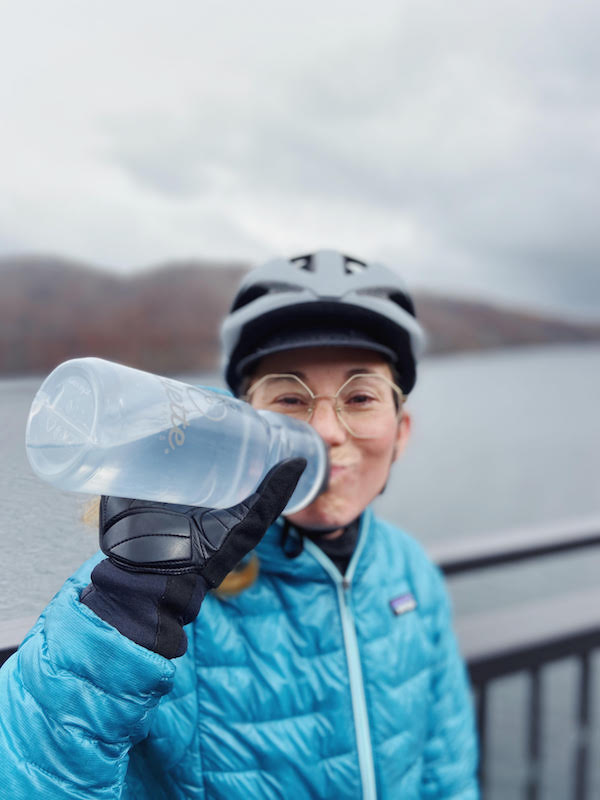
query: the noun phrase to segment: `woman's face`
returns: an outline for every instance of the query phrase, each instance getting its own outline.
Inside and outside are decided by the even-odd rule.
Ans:
[[[331,401],[321,399],[316,403],[310,422],[329,447],[330,473],[328,489],[306,508],[288,517],[291,522],[306,528],[342,528],[356,518],[381,491],[386,484],[391,466],[405,446],[410,430],[410,419],[406,411],[399,417],[393,402],[389,405],[389,421],[377,426],[377,435],[373,438],[355,438],[341,423]],[[387,363],[374,352],[360,348],[316,347],[273,354],[262,359],[251,380],[250,388],[263,376],[274,373],[295,373],[317,395],[333,396],[354,371],[373,372],[392,380],[391,371]],[[260,408],[260,403],[251,395],[251,403]]]

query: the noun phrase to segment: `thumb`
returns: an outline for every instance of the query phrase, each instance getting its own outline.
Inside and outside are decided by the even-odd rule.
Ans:
[[[294,491],[301,475],[307,464],[307,459],[299,457],[284,459],[269,470],[253,494],[240,503],[228,509],[229,513],[240,519],[246,519],[250,513],[255,522],[266,531],[283,511]]]
[[[282,512],[293,494],[302,473],[308,464],[305,458],[296,457],[286,459],[276,465],[268,472],[255,492],[259,499],[255,504],[253,510],[264,522],[265,526],[269,527]]]
[[[299,479],[307,464],[307,459],[300,457],[294,457],[285,459],[277,464],[269,470],[256,490],[256,493],[262,496],[274,494],[285,498],[286,505],[295,489]]]
[[[286,506],[307,463],[305,458],[292,458],[283,461],[273,467],[267,474],[255,492],[239,504],[228,509],[210,510],[201,516],[200,527],[205,538],[212,539],[214,531],[213,521],[216,521],[218,536],[223,540],[216,546],[217,551],[209,560],[201,572],[212,586],[218,586],[227,573],[251,550],[257,545],[267,530]]]

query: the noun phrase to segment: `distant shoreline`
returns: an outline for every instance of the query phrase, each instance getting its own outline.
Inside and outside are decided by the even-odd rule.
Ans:
[[[542,343],[526,345],[500,347],[491,349],[468,350],[425,354],[421,361],[421,365],[439,363],[456,359],[461,362],[480,359],[485,356],[494,359],[503,359],[522,356],[527,357],[536,353],[550,356],[561,351],[571,351],[579,353],[583,350],[588,349],[593,353],[600,350],[600,341],[552,343]],[[12,384],[19,389],[28,384],[35,390],[47,376],[51,370],[36,372],[4,373],[0,372],[0,383],[4,389],[10,390]],[[168,377],[190,382],[197,380],[209,379],[217,385],[225,385],[224,379],[220,370],[216,368],[209,368],[200,370],[175,371],[160,373]]]
[[[24,256],[12,259],[0,259],[0,376],[45,375],[62,360],[92,354],[161,374],[185,373],[191,371],[218,371],[220,360],[219,328],[246,268],[240,265],[214,265],[200,261],[178,262],[126,277],[62,259]],[[549,316],[535,310],[512,309],[477,300],[448,297],[416,291],[414,298],[418,316],[429,336],[428,356],[529,346],[600,342],[600,323],[584,323]]]

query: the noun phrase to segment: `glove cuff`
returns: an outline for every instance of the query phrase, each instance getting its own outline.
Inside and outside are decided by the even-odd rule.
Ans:
[[[187,639],[183,626],[194,620],[209,586],[202,576],[192,573],[169,575],[141,573],[124,570],[108,560],[103,560],[92,571],[90,584],[81,593],[80,600],[106,622],[132,641],[167,658],[175,658],[183,655],[187,648]]]

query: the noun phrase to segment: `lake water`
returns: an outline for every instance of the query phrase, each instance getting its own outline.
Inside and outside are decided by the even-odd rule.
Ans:
[[[386,491],[375,503],[380,514],[413,533],[427,547],[444,540],[487,535],[520,526],[600,516],[600,345],[524,349],[427,359],[421,366],[418,385],[407,404],[413,415],[413,436],[406,452],[395,466]],[[24,428],[30,402],[42,379],[0,379],[0,475],[2,490],[0,509],[0,620],[37,614],[69,574],[97,548],[96,531],[80,521],[88,498],[57,490],[41,482],[31,472],[24,453]],[[466,577],[451,582],[451,590],[457,614],[500,607],[599,584],[600,556],[586,552],[541,560],[539,564],[492,571],[481,577]],[[492,699],[498,724],[491,742],[497,776],[488,797],[501,800],[517,797],[519,734],[523,723],[518,699],[524,691],[522,676],[505,682],[507,694]],[[554,699],[547,710],[557,730],[546,746],[553,754],[546,797],[561,800],[571,796],[567,787],[565,738],[571,736],[572,693],[574,664],[558,664],[548,670],[547,694]],[[600,743],[594,739],[595,762],[600,762]],[[197,381],[217,385],[218,378],[204,376]],[[596,721],[600,712],[598,691],[594,700]],[[515,736],[500,735],[514,729]]]

